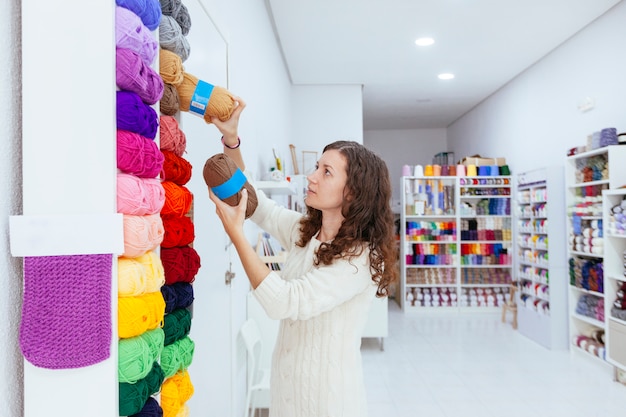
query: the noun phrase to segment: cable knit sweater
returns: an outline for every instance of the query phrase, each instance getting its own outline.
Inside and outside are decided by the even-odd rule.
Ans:
[[[288,251],[287,261],[280,272],[271,272],[254,291],[255,296],[270,318],[281,320],[272,360],[270,417],[367,417],[367,407],[360,352],[361,336],[376,290],[369,268],[369,250],[365,250],[362,255],[349,261],[341,259],[328,266],[313,266],[314,254],[321,242],[313,238],[304,249],[295,245],[299,237],[299,221],[302,215],[279,206],[258,190],[259,205],[251,219],[280,242],[283,248]]]

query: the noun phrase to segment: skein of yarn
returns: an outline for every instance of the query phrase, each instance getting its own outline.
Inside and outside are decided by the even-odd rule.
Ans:
[[[150,105],[154,104],[163,97],[164,89],[164,82],[160,75],[150,67],[146,65],[140,56],[135,52],[129,49],[121,48],[116,48],[116,84],[120,89],[136,93],[144,103]]]
[[[155,251],[149,251],[145,254],[134,258],[118,257],[118,297],[122,297],[139,296],[143,294],[159,291],[161,287],[165,284],[164,268],[161,260]]]
[[[173,376],[165,380],[161,388],[161,402],[164,413],[164,416],[184,416],[189,415],[185,404],[192,396],[195,391],[188,373],[186,370],[177,373]]]
[[[158,393],[164,381],[164,374],[158,362],[154,362],[151,370],[147,376],[134,384],[125,383],[119,382],[119,416],[130,416],[140,412],[152,394]]]
[[[231,93],[223,87],[213,85],[199,79],[195,76],[189,73],[183,71],[183,80],[180,84],[176,86],[179,96],[180,104],[180,110],[192,113],[199,116],[203,117],[206,123],[212,123],[211,118],[216,117],[221,121],[225,121],[229,119],[233,111],[236,106],[236,102]]]
[[[190,283],[178,282],[170,285],[165,285],[161,287],[161,292],[165,301],[165,313],[169,314],[175,310],[189,307],[193,303],[194,297],[193,287]]]
[[[178,309],[170,313],[165,315],[163,328],[164,336],[164,347],[177,341],[182,339],[189,334],[191,326],[191,312],[187,309]]]
[[[152,31],[158,27],[162,14],[161,6],[158,0],[116,0],[116,5],[130,10],[137,15],[148,29]]]
[[[134,414],[129,417],[163,417],[163,411],[160,405],[157,400],[153,397],[149,397],[143,407],[138,413]]]
[[[118,343],[118,376],[119,382],[131,383],[135,383],[144,378],[149,374],[152,369],[153,363],[158,360],[161,352],[163,350],[165,334],[163,328],[157,328],[146,332],[138,336],[132,338],[120,339]]]
[[[160,120],[160,147],[161,151],[170,151],[181,158],[186,149],[186,134],[180,129],[178,121],[173,116],[161,115]]]
[[[160,177],[165,181],[171,181],[179,185],[186,185],[191,178],[192,172],[192,165],[185,159],[168,150],[160,149],[164,155],[164,159],[163,170]]]
[[[161,211],[161,215],[168,215],[185,216],[190,210],[193,199],[193,194],[184,186],[178,185],[170,181],[163,181],[162,185],[165,191],[165,203]]]
[[[165,232],[163,241],[161,243],[161,248],[169,248],[186,246],[193,242],[195,238],[195,228],[191,218],[187,216],[169,215],[161,215]]]
[[[176,86],[180,85],[183,81],[184,75],[184,70],[181,57],[174,52],[164,49],[159,49],[159,73],[162,78],[164,83]]]
[[[165,202],[165,192],[160,180],[156,178],[141,178],[134,175],[123,173],[117,173],[117,212],[130,215],[147,215],[159,213]]]
[[[154,329],[161,327],[163,321],[165,310],[165,302],[161,292],[147,293],[140,296],[132,297],[118,297],[118,336],[123,339],[137,336]]]
[[[165,280],[165,284],[170,285],[179,282],[193,283],[201,265],[200,257],[195,249],[189,246],[183,246],[184,247],[161,248],[160,255],[164,270]]]
[[[163,169],[164,157],[158,146],[154,141],[133,132],[117,129],[117,168],[124,173],[135,175],[142,178],[153,178],[158,176]]]
[[[185,336],[185,337],[173,343],[163,347],[161,354],[161,359],[160,363],[166,378],[174,376],[177,372],[185,370],[189,367],[193,359],[193,355],[195,350],[195,344],[189,336]]]
[[[168,84],[164,84],[163,94],[159,103],[160,108],[160,112],[165,115],[173,116],[179,111],[180,103],[178,92],[174,85]]]
[[[234,161],[224,153],[214,155],[206,161],[203,171],[204,180],[207,185],[217,197],[232,206],[238,205],[241,199],[241,191],[244,187],[248,192],[248,198],[245,217],[248,218],[254,213],[258,204],[256,193],[254,189],[247,180],[243,172],[239,169]]]
[[[141,56],[145,64],[149,66],[153,63],[159,48],[158,42],[150,31],[136,14],[126,8],[120,6],[116,6],[115,26],[116,34],[115,33],[116,45],[119,48],[123,48],[132,50]]]
[[[186,37],[182,34],[182,30],[179,24],[173,17],[164,15],[162,18],[159,25],[159,39],[161,48],[173,52],[181,57],[182,63],[188,59],[190,52],[190,45]]]
[[[142,216],[123,215],[124,252],[122,256],[130,258],[135,258],[155,249],[162,242],[164,235],[164,230],[162,220],[159,214]]]
[[[155,110],[150,106],[144,103],[138,94],[128,91],[116,91],[116,112],[117,128],[121,130],[125,130],[133,132],[150,139],[155,139],[158,128],[159,118]]]
[[[183,4],[181,0],[161,0],[161,9],[163,15],[172,16],[177,22],[181,27],[183,35],[188,35],[191,25],[191,19],[187,7]]]

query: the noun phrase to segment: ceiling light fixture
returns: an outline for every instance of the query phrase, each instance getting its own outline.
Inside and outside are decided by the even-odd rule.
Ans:
[[[450,73],[442,73],[438,75],[438,78],[442,80],[450,80],[454,78],[455,77],[454,74]]]
[[[415,44],[419,46],[429,46],[433,44],[435,42],[433,38],[427,37],[423,37],[415,40]]]

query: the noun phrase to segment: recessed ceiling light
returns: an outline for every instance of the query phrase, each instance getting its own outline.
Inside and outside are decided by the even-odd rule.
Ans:
[[[449,80],[454,78],[455,77],[454,74],[450,73],[443,73],[438,75],[438,78],[442,80]]]
[[[416,39],[415,44],[419,46],[429,46],[433,44],[435,42],[433,38],[427,37],[424,37]]]

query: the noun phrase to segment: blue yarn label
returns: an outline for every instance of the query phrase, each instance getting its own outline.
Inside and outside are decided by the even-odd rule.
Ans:
[[[223,200],[232,196],[239,192],[242,188],[246,182],[246,177],[240,169],[237,169],[231,177],[231,178],[222,184],[211,188],[212,192],[220,199]]]
[[[203,117],[211,95],[214,87],[213,85],[199,79],[191,99],[189,111]]]

